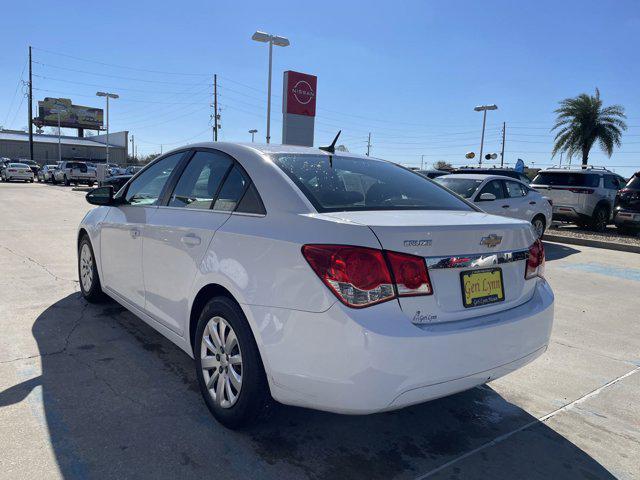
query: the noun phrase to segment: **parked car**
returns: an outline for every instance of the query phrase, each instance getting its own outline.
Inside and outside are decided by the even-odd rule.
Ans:
[[[53,178],[54,171],[58,165],[50,164],[45,165],[38,171],[37,176],[38,181],[43,182],[51,182]]]
[[[617,228],[624,233],[635,234],[640,232],[640,172],[636,172],[629,180],[626,184],[617,194],[615,211],[614,216],[614,222]]]
[[[434,169],[431,169],[427,170],[416,170],[416,173],[418,173],[428,178],[432,179],[445,175],[449,174],[449,172],[447,171],[440,170]]]
[[[28,165],[32,171],[34,175],[34,178],[36,178],[39,170],[40,170],[40,165],[36,162],[32,160],[26,159],[18,159],[17,162]]]
[[[86,163],[75,161],[63,161],[58,164],[56,169],[54,170],[53,179],[53,184],[62,183],[68,186],[72,183],[76,185],[83,183],[87,184],[89,186],[93,186],[97,178],[97,174],[95,169],[88,167]]]
[[[523,173],[511,168],[501,167],[462,167],[451,170],[450,174],[473,174],[496,175],[505,176],[519,180],[527,184],[531,182],[530,178]]]
[[[543,277],[544,250],[528,222],[487,214],[437,184],[396,164],[363,156],[284,145],[242,145],[218,142],[193,145],[164,154],[146,167],[114,196],[112,187],[96,188],[87,194],[88,202],[100,206],[86,214],[78,229],[78,269],[82,295],[89,301],[98,301],[104,293],[118,301],[193,357],[196,373],[205,404],[220,422],[232,428],[252,422],[272,398],[282,403],[341,413],[362,414],[396,409],[472,388],[518,369],[543,353],[548,346],[553,318],[553,293]]]
[[[141,170],[142,170],[143,167],[141,166],[133,165],[127,167],[124,172],[125,175],[130,175],[132,176]]]
[[[33,183],[34,179],[33,173],[29,165],[23,163],[11,162],[5,168],[2,173],[2,180],[8,182],[15,180],[20,180]]]
[[[597,231],[603,231],[612,218],[616,196],[619,189],[623,187],[626,182],[624,178],[602,167],[594,167],[590,166],[585,169],[578,167],[555,167],[541,170],[529,185],[551,199],[553,203],[553,219],[561,221],[574,222],[583,227],[589,227]]]
[[[0,177],[1,179],[4,170],[8,164],[12,162],[11,158],[3,157],[1,158],[0,159]]]
[[[517,180],[496,175],[463,174],[440,176],[435,181],[475,204],[480,208],[488,213],[521,219],[531,223],[538,238],[542,237],[546,228],[551,224],[552,216],[552,207],[551,202],[536,191],[528,187],[526,183]]]
[[[117,192],[125,185],[127,181],[133,177],[133,175],[118,175],[109,177],[99,183],[100,186],[112,186],[114,192]]]

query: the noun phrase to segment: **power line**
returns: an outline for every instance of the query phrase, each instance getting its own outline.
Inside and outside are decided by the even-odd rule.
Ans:
[[[17,83],[6,115],[5,118],[4,124],[8,125],[7,121],[11,113],[12,108],[18,91],[20,87],[23,83],[24,82],[23,77],[28,61],[26,59],[24,64]]]

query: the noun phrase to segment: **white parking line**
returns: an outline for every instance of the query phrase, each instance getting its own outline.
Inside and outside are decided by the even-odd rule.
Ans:
[[[560,413],[571,409],[576,405],[580,404],[588,399],[597,395],[605,389],[626,378],[640,371],[640,366],[623,375],[612,380],[598,388],[571,402],[514,430],[504,434],[478,447],[455,458],[416,478],[415,480],[423,480],[473,455],[478,452],[490,447],[498,444],[514,435],[535,425],[544,422]]]

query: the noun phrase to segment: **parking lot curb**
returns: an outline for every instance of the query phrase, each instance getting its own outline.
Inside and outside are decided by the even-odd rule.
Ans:
[[[640,246],[595,240],[556,235],[550,235],[545,232],[543,239],[545,241],[556,243],[572,244],[576,245],[613,250],[635,253],[640,253]]]

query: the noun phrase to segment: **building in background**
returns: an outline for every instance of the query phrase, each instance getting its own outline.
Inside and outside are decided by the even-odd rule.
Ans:
[[[106,135],[97,135],[89,137],[60,136],[62,160],[68,160],[89,161],[99,163],[106,161]],[[7,157],[12,159],[23,158],[29,158],[29,136],[27,132],[16,130],[0,130],[0,157]],[[58,135],[37,134],[33,136],[34,142],[34,160],[41,164],[54,163],[58,161]],[[109,133],[109,150],[110,162],[121,164],[126,164],[128,155],[128,131]]]

